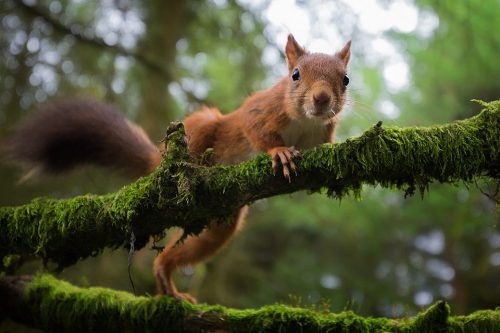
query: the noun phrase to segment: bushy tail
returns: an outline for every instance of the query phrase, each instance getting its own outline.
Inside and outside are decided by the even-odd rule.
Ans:
[[[151,141],[142,129],[128,120],[113,106],[88,99],[57,101],[32,114],[19,125],[7,145],[7,156],[28,169],[31,174],[41,173],[50,174],[60,173],[81,165],[90,164],[114,168],[124,171],[128,176],[137,177],[150,173],[159,163],[161,159],[161,154],[159,150]]]

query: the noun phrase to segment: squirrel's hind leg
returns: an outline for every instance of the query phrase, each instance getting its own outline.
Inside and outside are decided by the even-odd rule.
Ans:
[[[196,299],[187,293],[180,293],[177,289],[172,279],[172,275],[177,268],[190,264],[196,263],[209,258],[223,248],[234,235],[240,230],[246,216],[248,209],[247,205],[238,211],[231,219],[233,221],[224,221],[219,223],[216,221],[210,223],[209,227],[197,236],[188,236],[183,242],[177,243],[182,234],[173,239],[155,259],[153,269],[153,273],[156,279],[157,289],[157,294],[163,294],[180,299],[184,299],[192,303],[196,303]]]

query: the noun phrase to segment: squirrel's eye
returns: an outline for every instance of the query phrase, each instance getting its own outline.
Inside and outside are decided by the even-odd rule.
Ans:
[[[296,81],[300,79],[300,74],[298,68],[295,68],[292,74],[292,77],[293,81]]]
[[[349,84],[349,78],[346,74],[343,79],[343,83],[345,87],[346,86]]]

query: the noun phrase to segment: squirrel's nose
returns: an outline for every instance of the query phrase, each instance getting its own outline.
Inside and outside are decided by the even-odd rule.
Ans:
[[[330,103],[330,95],[327,93],[323,91],[320,92],[313,95],[314,104],[317,106],[322,107]]]

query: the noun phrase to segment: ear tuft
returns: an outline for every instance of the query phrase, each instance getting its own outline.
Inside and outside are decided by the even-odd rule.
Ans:
[[[291,33],[290,35],[289,33],[285,50],[288,66],[289,72],[290,72],[297,66],[298,60],[300,57],[306,53],[305,49],[299,45]]]
[[[351,41],[348,41],[344,47],[338,52],[336,54],[341,60],[345,66],[347,66],[350,58],[350,55]]]

